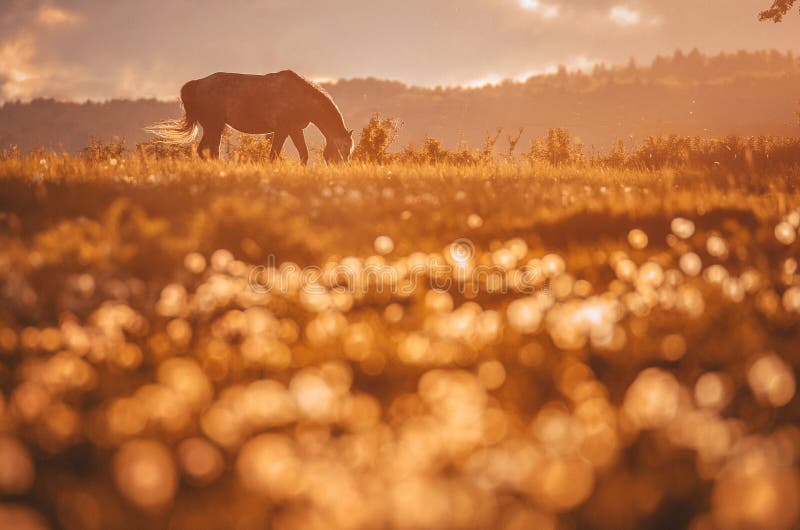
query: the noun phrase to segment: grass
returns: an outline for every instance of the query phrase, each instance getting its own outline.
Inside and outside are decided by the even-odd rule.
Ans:
[[[797,452],[800,283],[797,261],[800,191],[795,177],[663,169],[658,171],[504,162],[471,165],[391,163],[304,167],[290,161],[262,165],[123,157],[98,160],[41,153],[0,160],[0,427],[0,455],[13,454],[5,487],[28,516],[35,510],[57,527],[160,528],[589,528],[764,528],[789,529],[800,518]],[[342,270],[372,268],[384,274],[343,289]],[[256,270],[282,282],[265,294],[248,284]],[[292,264],[324,272],[317,278],[292,272]],[[530,285],[515,284],[515,273],[531,272]]]

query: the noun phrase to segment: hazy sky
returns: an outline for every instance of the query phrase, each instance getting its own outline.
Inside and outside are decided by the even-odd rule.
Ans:
[[[391,1],[321,0],[0,0],[0,101],[41,96],[73,99],[151,96],[171,98],[184,81],[218,71],[261,73],[291,68],[312,78],[379,77],[427,86],[481,83],[507,77],[521,78],[562,65],[588,68],[596,62],[625,63],[631,56],[647,64],[655,55],[696,48],[709,53],[747,49],[775,49],[800,52],[800,15],[794,13],[781,24],[759,23],[755,15],[771,0],[396,0]]]

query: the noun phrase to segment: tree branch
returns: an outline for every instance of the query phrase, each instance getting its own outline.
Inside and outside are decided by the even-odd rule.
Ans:
[[[790,11],[796,0],[774,0],[771,8],[761,12],[758,19],[762,21],[767,20],[771,20],[777,23],[782,21],[784,16]]]

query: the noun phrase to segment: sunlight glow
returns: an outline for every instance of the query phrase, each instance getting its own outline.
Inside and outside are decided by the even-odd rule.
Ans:
[[[559,71],[559,67],[563,65],[570,72],[590,72],[600,61],[590,59],[585,56],[579,56],[561,65],[553,63],[540,68],[528,70],[518,74],[506,74],[490,73],[480,78],[457,85],[466,88],[478,88],[486,86],[496,86],[506,81],[521,83],[526,82],[529,78],[541,75],[550,75],[555,74]]]
[[[466,88],[477,88],[485,86],[494,86],[499,84],[505,79],[500,74],[492,73],[478,79],[464,83],[462,86]]]
[[[639,24],[641,20],[641,16],[639,12],[623,6],[613,6],[609,13],[609,19],[618,24],[626,26],[636,25]]]
[[[30,79],[29,73],[15,69],[12,69],[9,74],[9,78],[13,81],[17,83],[22,83]]]

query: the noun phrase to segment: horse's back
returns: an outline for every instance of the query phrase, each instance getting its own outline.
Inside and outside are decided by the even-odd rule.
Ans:
[[[284,102],[303,100],[313,95],[314,89],[313,85],[298,74],[290,70],[261,75],[219,72],[195,81],[198,92],[208,97],[218,99],[237,98],[257,98],[261,100],[280,100]]]
[[[264,75],[218,72],[193,82],[195,98],[202,113],[216,121],[222,121],[243,132],[254,133],[263,133],[273,131],[282,123],[288,122],[292,126],[303,127],[308,124],[307,112],[311,84],[298,74],[289,70]]]
[[[284,70],[279,72],[263,74],[251,74],[224,72],[217,72],[200,79],[194,80],[197,83],[207,85],[212,84],[232,86],[263,85],[263,86],[293,84],[299,82],[303,82],[310,85],[304,77],[291,70]]]

